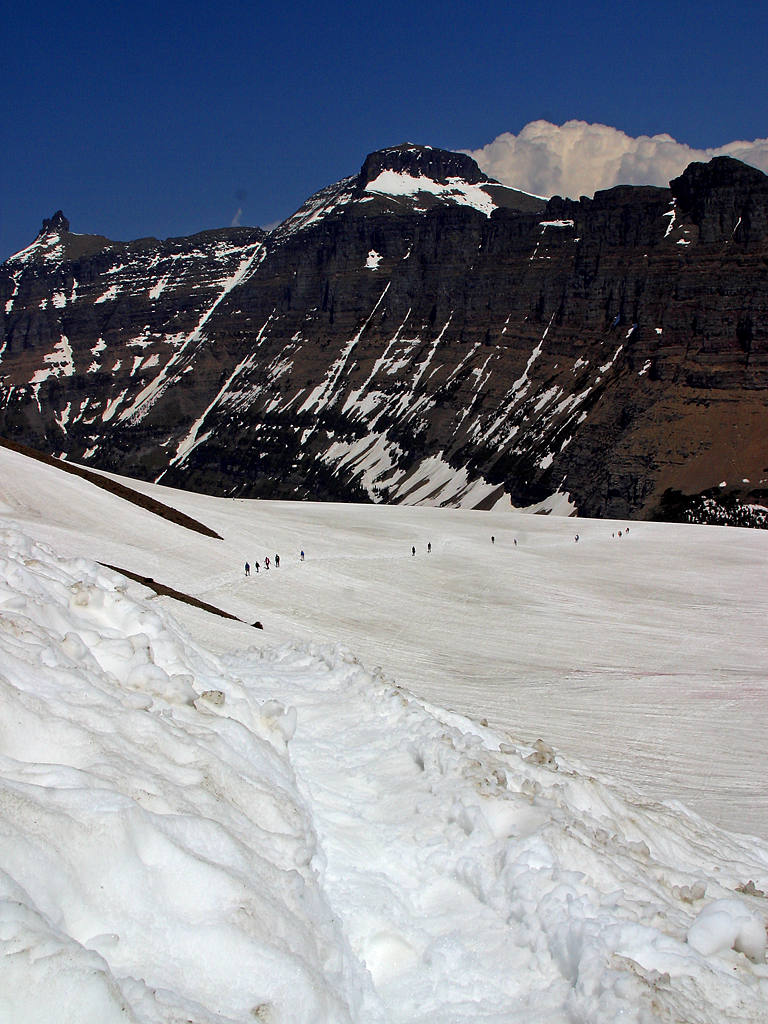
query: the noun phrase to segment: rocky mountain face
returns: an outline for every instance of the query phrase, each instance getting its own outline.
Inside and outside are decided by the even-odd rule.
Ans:
[[[768,176],[727,157],[691,166],[667,188],[618,187],[578,201],[537,199],[491,181],[464,155],[404,144],[369,155],[358,174],[321,190],[273,232],[233,227],[180,239],[121,242],[72,233],[61,213],[46,221],[34,243],[0,267],[0,435],[86,465],[224,495],[427,503],[487,508],[502,503],[615,518],[686,518],[757,522],[768,493]]]

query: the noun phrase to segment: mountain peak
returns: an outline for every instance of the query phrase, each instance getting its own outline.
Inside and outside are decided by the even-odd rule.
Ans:
[[[756,188],[764,191],[768,183],[768,177],[764,172],[733,157],[725,155],[715,157],[707,162],[694,162],[688,165],[681,175],[670,182],[672,190],[681,191],[685,188],[694,189],[713,189],[725,187],[739,187],[743,192]]]
[[[706,163],[692,162],[681,175],[670,182],[670,188],[681,212],[689,216],[699,228],[700,238],[703,242],[724,241],[734,237],[745,243],[764,239],[768,225],[766,202],[768,198],[768,176],[760,170],[729,156],[718,156]]]
[[[43,220],[41,229],[38,234],[38,238],[51,234],[60,234],[68,232],[70,227],[68,219],[64,216],[63,212],[60,210],[55,212],[51,218],[47,218]]]
[[[465,154],[405,142],[398,145],[373,152],[366,157],[359,174],[358,183],[362,188],[378,178],[383,171],[391,171],[416,177],[424,177],[446,185],[450,179],[459,178],[470,184],[477,184],[490,181],[472,158]]]

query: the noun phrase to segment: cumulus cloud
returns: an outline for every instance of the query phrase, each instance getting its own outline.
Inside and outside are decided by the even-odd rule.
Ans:
[[[528,123],[518,134],[504,133],[479,150],[466,150],[486,174],[506,184],[533,194],[547,197],[557,194],[574,198],[620,184],[666,185],[693,161],[707,161],[717,155],[729,155],[768,172],[768,138],[732,142],[717,148],[696,150],[667,134],[633,137],[613,127],[573,120],[558,126],[543,120]]]

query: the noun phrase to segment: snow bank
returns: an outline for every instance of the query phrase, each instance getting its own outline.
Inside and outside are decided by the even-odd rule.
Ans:
[[[530,748],[511,745],[486,726],[423,703],[377,672],[368,673],[348,651],[286,648],[268,654],[262,680],[297,707],[299,725],[290,750],[301,788],[310,794],[313,818],[324,860],[324,889],[370,974],[390,1020],[470,1022],[524,1020],[530,1024],[631,1021],[643,1024],[677,1013],[687,1021],[768,1021],[768,969],[741,956],[722,957],[720,948],[702,954],[685,938],[698,908],[749,868],[744,852],[724,833],[707,837],[685,813],[633,799],[576,770],[542,741]],[[305,667],[315,657],[326,663],[325,677],[306,690]],[[767,849],[751,865],[765,877]]]
[[[766,948],[766,923],[741,900],[730,898],[717,900],[704,908],[700,913],[689,930],[687,939],[689,944],[704,956],[709,956],[732,949],[745,954],[754,962],[764,963]]]
[[[0,536],[0,936],[0,1019],[16,1024],[196,1021],[201,1024],[248,1020],[359,1020],[347,997],[355,991],[344,943],[311,868],[316,842],[286,754],[282,712],[272,705],[265,716],[243,688],[175,626],[143,588],[86,561],[62,561],[18,532],[5,530]],[[227,691],[223,708],[200,694],[218,689]]]

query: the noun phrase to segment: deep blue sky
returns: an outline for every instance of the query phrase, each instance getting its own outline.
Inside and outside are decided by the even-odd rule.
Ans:
[[[617,2],[549,3],[459,2],[244,2],[194,3],[105,0],[72,4],[30,1],[6,4],[0,32],[0,78],[4,108],[0,129],[0,260],[31,242],[43,218],[61,207],[75,230],[122,239],[177,235],[229,224],[240,207],[243,224],[270,224],[290,214],[312,191],[358,170],[367,152],[406,140],[450,148],[477,148],[540,117],[559,124],[572,118],[605,123],[633,135],[666,132],[696,148],[768,135],[768,2]]]

